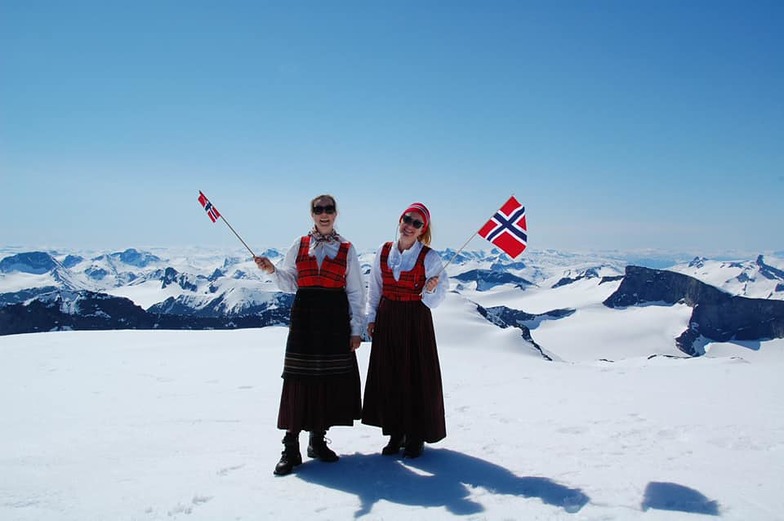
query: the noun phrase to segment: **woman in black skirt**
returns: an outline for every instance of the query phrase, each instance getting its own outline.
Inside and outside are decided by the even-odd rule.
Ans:
[[[422,203],[413,203],[400,216],[398,230],[399,237],[395,243],[386,243],[378,251],[369,277],[367,314],[368,332],[372,339],[362,418],[364,424],[381,427],[390,440],[382,450],[383,455],[396,455],[403,447],[405,457],[414,458],[420,456],[425,442],[434,443],[446,437],[445,418],[441,375],[431,311],[444,300],[448,286],[447,274],[442,272],[442,262],[437,252],[429,248],[431,238],[430,213]]]
[[[273,472],[278,475],[289,474],[302,460],[299,445],[299,433],[303,430],[310,432],[307,456],[326,462],[334,462],[340,458],[325,443],[326,430],[335,425],[351,426],[361,415],[361,387],[355,350],[360,346],[363,325],[364,283],[355,248],[334,230],[337,211],[335,199],[329,195],[322,195],[313,199],[310,206],[314,227],[306,236],[296,239],[283,260],[277,267],[265,256],[254,259],[259,268],[271,274],[282,291],[295,292],[283,370],[283,384],[277,423],[279,429],[285,429],[283,453]]]

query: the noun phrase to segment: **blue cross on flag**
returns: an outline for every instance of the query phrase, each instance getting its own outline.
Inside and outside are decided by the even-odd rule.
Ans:
[[[479,235],[486,239],[509,255],[513,259],[519,256],[527,247],[527,227],[525,207],[512,195],[494,215],[479,231]]]

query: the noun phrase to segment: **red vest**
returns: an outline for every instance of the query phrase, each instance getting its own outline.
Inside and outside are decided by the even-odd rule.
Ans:
[[[349,241],[342,243],[334,260],[325,255],[320,270],[316,258],[309,255],[310,236],[301,237],[296,263],[299,287],[317,287],[337,289],[346,287],[347,256],[350,245]]]
[[[383,285],[382,290],[382,297],[395,301],[412,301],[421,300],[421,296],[426,280],[424,260],[427,254],[431,249],[427,246],[423,246],[412,270],[408,271],[401,271],[399,280],[395,280],[393,270],[388,267],[387,260],[393,244],[389,242],[383,246],[381,253],[380,264]]]

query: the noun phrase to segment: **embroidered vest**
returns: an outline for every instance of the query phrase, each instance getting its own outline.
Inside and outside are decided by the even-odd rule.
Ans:
[[[428,246],[423,246],[411,271],[401,271],[399,280],[395,280],[393,270],[388,266],[387,261],[393,244],[389,242],[383,246],[381,253],[380,264],[382,275],[382,297],[395,301],[412,301],[421,300],[421,294],[426,281],[424,258],[430,250]]]
[[[310,236],[301,237],[296,263],[299,287],[318,287],[335,289],[344,288],[346,284],[347,256],[350,245],[349,241],[342,243],[334,260],[325,255],[320,270],[316,258],[309,255]]]

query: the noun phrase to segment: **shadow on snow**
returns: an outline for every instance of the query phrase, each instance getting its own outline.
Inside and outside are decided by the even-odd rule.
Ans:
[[[406,505],[426,507],[444,507],[450,512],[457,515],[469,515],[484,511],[484,507],[472,497],[470,487],[478,487],[494,494],[514,495],[529,498],[538,498],[546,504],[552,505],[574,514],[589,502],[588,496],[578,489],[570,488],[543,477],[520,477],[502,467],[484,460],[446,449],[427,448],[422,457],[413,460],[382,456],[378,454],[356,454],[341,456],[340,469],[331,465],[317,464],[307,464],[298,468],[296,474],[302,480],[357,495],[361,502],[361,506],[354,516],[359,517],[368,514],[379,500]]]
[[[673,483],[659,482],[652,482],[647,485],[641,507],[644,512],[650,509],[666,510],[716,516],[720,516],[718,501],[710,500],[701,493],[691,488]]]

